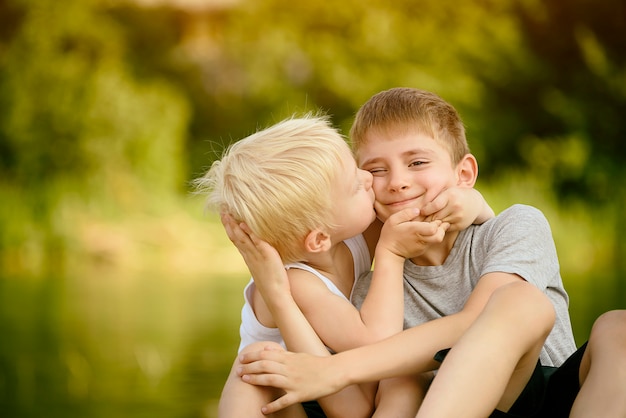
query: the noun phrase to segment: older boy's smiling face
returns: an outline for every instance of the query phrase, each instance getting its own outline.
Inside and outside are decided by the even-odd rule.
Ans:
[[[358,150],[359,167],[373,174],[373,187],[376,198],[375,207],[379,218],[384,222],[392,214],[408,207],[420,208],[432,200],[444,189],[457,184],[457,176],[448,151],[444,146],[430,137],[410,130],[400,130],[395,132],[373,132],[369,134],[368,139]]]

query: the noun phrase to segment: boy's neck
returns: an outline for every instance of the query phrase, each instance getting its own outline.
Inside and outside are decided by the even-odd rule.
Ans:
[[[346,298],[349,298],[354,282],[354,264],[351,252],[344,241],[332,246],[330,250],[322,253],[312,254],[310,258],[304,262],[321,274],[333,282],[338,289],[343,293]]]
[[[327,276],[332,276],[336,275],[340,265],[342,264],[341,260],[346,257],[346,250],[349,257],[350,255],[347,246],[342,242],[339,243],[334,245],[327,251],[316,253],[308,253],[302,262],[313,268],[319,272]]]
[[[417,257],[412,258],[411,261],[418,266],[436,266],[443,265],[451,251],[459,234],[459,231],[453,231],[451,232],[447,232],[442,242],[438,244],[431,245],[425,253]]]

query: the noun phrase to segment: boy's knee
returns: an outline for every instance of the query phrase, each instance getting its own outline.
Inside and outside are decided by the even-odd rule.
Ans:
[[[499,299],[501,303],[505,305],[508,312],[518,321],[522,320],[525,325],[529,325],[538,332],[546,335],[552,330],[555,320],[556,315],[554,307],[548,297],[535,286],[525,281],[519,281],[502,286],[494,291],[493,297]]]
[[[626,337],[626,310],[612,310],[614,311],[609,311],[601,315],[594,323],[591,331],[590,340],[605,339],[612,341],[623,341]]]
[[[614,310],[602,314],[593,324],[589,339],[587,348],[582,359],[581,366],[581,381],[584,381],[589,371],[593,364],[603,364],[614,372],[620,367],[626,366],[626,310]]]

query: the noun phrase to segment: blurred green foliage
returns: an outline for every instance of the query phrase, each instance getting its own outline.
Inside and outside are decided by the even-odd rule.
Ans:
[[[51,254],[64,253],[67,226],[59,225],[73,210],[120,213],[157,206],[162,198],[186,192],[186,181],[202,173],[230,142],[293,113],[316,109],[328,110],[341,130],[347,132],[356,108],[377,91],[402,84],[433,90],[458,107],[465,120],[472,149],[481,163],[481,183],[491,183],[512,174],[534,176],[546,192],[557,195],[556,204],[564,208],[577,200],[608,216],[603,222],[615,224],[622,233],[626,219],[622,209],[626,201],[624,149],[621,145],[626,107],[624,4],[618,0],[608,0],[599,5],[589,0],[539,0],[449,2],[404,0],[391,4],[379,0],[334,2],[295,2],[286,0],[189,2],[154,2],[150,8],[127,0],[67,0],[62,7],[53,0],[6,0],[1,3],[0,60],[0,189],[4,202],[0,243],[2,265],[10,270],[31,269],[35,258],[44,272]],[[624,273],[622,240],[615,240],[611,269]]]
[[[127,1],[123,0],[0,0],[0,262],[1,332],[12,341],[0,353],[9,357],[30,344],[54,347],[41,378],[64,374],[69,395],[80,398],[86,379],[94,385],[95,368],[130,360],[107,357],[86,340],[91,325],[108,337],[120,338],[122,352],[146,345],[111,331],[105,321],[91,319],[75,333],[68,331],[71,314],[62,309],[75,309],[78,316],[91,310],[69,303],[69,293],[83,289],[77,277],[123,276],[211,276],[217,283],[229,274],[214,272],[232,261],[221,252],[227,241],[203,247],[198,241],[217,237],[220,223],[201,219],[201,203],[188,204],[188,181],[201,174],[229,143],[294,113],[323,108],[346,134],[357,108],[374,93],[394,86],[414,86],[434,91],[455,105],[465,120],[471,147],[481,166],[480,188],[497,211],[517,202],[537,205],[550,219],[572,301],[572,316],[578,341],[586,338],[592,321],[601,311],[626,306],[626,185],[626,149],[621,145],[626,131],[626,4],[620,0],[534,0],[442,2],[437,0],[347,0],[340,2],[300,2],[289,0]],[[21,406],[31,401],[36,374],[24,355],[14,364],[0,361],[0,403],[15,396]],[[178,321],[166,327],[170,339],[148,341],[173,356]],[[30,300],[36,314],[21,313],[13,298]],[[169,296],[185,298],[194,293],[172,285]],[[213,334],[207,331],[189,344],[206,345]],[[164,302],[165,295],[140,308],[148,310]],[[155,402],[146,382],[143,401]],[[220,358],[220,370],[227,370],[231,357]],[[6,282],[23,276],[42,280],[36,281]],[[129,375],[121,372],[110,379],[127,379]],[[209,396],[216,399],[220,390],[211,388]],[[106,290],[92,284],[107,301]],[[128,335],[145,332],[137,325]],[[128,291],[139,298],[144,289]],[[238,314],[237,301],[228,309]],[[21,333],[19,326],[35,327]]]
[[[151,195],[171,195],[184,189],[184,145],[189,109],[186,98],[168,83],[158,79],[139,79],[133,76],[125,59],[128,49],[117,23],[99,12],[97,1],[70,0],[61,4],[53,0],[5,2],[13,29],[2,38],[0,81],[0,192],[4,200],[0,244],[2,267],[9,270],[58,268],[59,255],[63,258],[65,233],[72,233],[70,224],[61,225],[54,221],[66,211],[79,211],[95,207],[112,208],[117,212],[143,207]],[[34,247],[40,256],[38,261],[25,246]]]

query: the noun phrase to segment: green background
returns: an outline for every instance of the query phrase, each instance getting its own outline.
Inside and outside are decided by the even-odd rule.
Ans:
[[[626,307],[626,251],[623,236],[626,229],[626,149],[622,144],[626,131],[626,5],[620,0],[531,0],[450,2],[435,0],[353,0],[318,2],[246,0],[0,0],[0,417],[214,417],[220,390],[237,349],[241,291],[248,278],[247,270],[213,214],[204,213],[202,199],[192,194],[188,182],[202,173],[229,143],[294,113],[321,109],[331,114],[338,128],[347,133],[356,109],[375,92],[395,86],[414,86],[434,91],[453,104],[465,119],[470,145],[480,164],[479,189],[497,212],[517,202],[539,206],[551,223],[561,262],[562,275],[571,298],[571,313],[577,343],[586,341],[593,319],[606,310]]]

